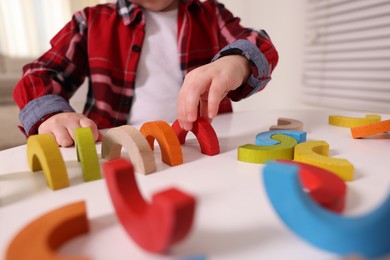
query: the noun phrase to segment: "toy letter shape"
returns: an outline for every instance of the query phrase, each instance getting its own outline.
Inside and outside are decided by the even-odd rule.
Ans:
[[[82,168],[82,172],[84,181],[91,181],[101,179],[99,162],[94,139],[91,129],[87,127],[84,128],[79,128],[75,129],[74,133],[75,139],[75,146],[76,148],[78,161],[81,163]]]
[[[266,191],[271,202],[275,210],[284,223],[296,234],[308,242],[322,249],[327,250],[342,255],[354,255],[359,254],[366,257],[377,257],[384,256],[390,253],[390,241],[389,237],[390,233],[390,196],[386,199],[382,205],[369,214],[357,217],[351,217],[341,216],[326,210],[315,203],[303,190],[298,177],[299,167],[297,166],[274,162],[270,162],[263,168],[263,179]],[[285,202],[288,197],[288,203]]]
[[[127,150],[129,158],[134,166],[136,171],[143,174],[147,174],[152,173],[156,171],[156,166],[155,161],[154,154],[147,141],[143,135],[137,129],[132,126],[128,125],[124,125],[122,126],[110,129],[103,137],[101,152],[103,158],[109,160],[117,159],[121,157],[121,150],[122,146]]]
[[[329,153],[329,144],[324,141],[311,141],[307,142],[301,143],[295,147],[294,156],[294,160],[297,161],[302,162],[320,167],[330,171],[337,175],[341,178],[346,181],[352,181],[354,174],[354,167],[348,160],[339,158],[334,158],[328,157]]]
[[[268,131],[260,133],[256,135],[256,145],[266,146],[275,145],[279,143],[281,143],[271,137],[276,134],[281,134],[289,136],[297,140],[298,144],[306,141],[306,132],[294,130],[270,130],[272,131]]]
[[[272,136],[272,138],[280,142],[279,144],[268,146],[261,146],[249,144],[243,145],[238,148],[238,160],[245,162],[262,164],[270,160],[280,159],[293,160],[294,146],[296,146],[298,142],[293,138],[286,135],[277,134]]]
[[[204,154],[211,156],[215,155],[220,153],[220,148],[218,138],[213,128],[209,122],[205,119],[199,117],[193,124],[192,132],[196,137],[200,145],[201,151]],[[184,144],[188,131],[181,128],[178,119],[173,123],[172,128],[176,134],[179,140],[180,144]]]
[[[381,121],[381,116],[377,114],[368,114],[363,118],[357,118],[349,117],[334,115],[329,116],[329,124],[331,125],[350,128],[374,123]]]
[[[315,200],[318,204],[327,209],[341,214],[345,207],[346,191],[347,188],[345,182],[339,177],[331,172],[321,168],[311,165],[300,162],[285,160],[277,160],[277,162],[288,164],[295,165],[299,167],[299,176],[305,191],[307,191],[311,198]]]
[[[105,162],[103,166],[104,173],[109,193],[118,217],[122,225],[125,229],[130,237],[142,248],[151,252],[162,253],[167,251],[172,244],[181,240],[189,233],[193,222],[195,207],[195,199],[192,197],[174,188],[168,189],[153,195],[151,204],[147,203],[143,198],[138,188],[131,163],[126,160],[121,158],[116,160]]]
[[[303,131],[303,124],[301,121],[293,119],[285,118],[279,118],[277,124],[277,125],[272,126],[271,125],[270,130],[294,130]]]
[[[154,140],[156,139],[159,144],[162,154],[162,161],[170,166],[174,166],[178,165],[183,164],[183,157],[181,148],[179,140],[174,131],[169,124],[163,121],[154,121],[145,123],[141,126],[140,131],[144,136],[147,140],[152,150],[154,149]]]
[[[360,138],[372,135],[388,132],[390,132],[390,120],[386,120],[380,122],[351,128],[351,133],[353,138]]]
[[[27,158],[29,167],[33,172],[43,170],[47,184],[52,190],[55,190],[67,187],[69,186],[69,181],[65,164],[57,143],[51,134],[41,134],[39,135],[34,135],[29,137],[27,141]]]
[[[90,258],[84,257],[68,257],[57,255],[55,250],[57,249],[66,242],[76,236],[87,233],[89,230],[88,221],[86,213],[85,202],[77,202],[54,210],[40,217],[22,229],[11,242],[8,248],[6,256],[7,260],[33,259],[46,260],[64,260],[68,259],[77,260],[85,260]]]

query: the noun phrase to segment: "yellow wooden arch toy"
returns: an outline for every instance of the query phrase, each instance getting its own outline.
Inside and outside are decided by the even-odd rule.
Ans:
[[[48,134],[41,134],[39,135],[34,135],[29,137],[27,141],[27,155],[28,165],[30,169],[34,172],[38,171],[43,170],[47,184],[53,190],[64,188],[69,186],[69,181],[65,164],[57,143],[52,135]]]

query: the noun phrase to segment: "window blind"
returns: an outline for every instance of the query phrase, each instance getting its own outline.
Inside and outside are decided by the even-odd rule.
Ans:
[[[365,110],[375,112],[390,112],[390,0],[307,0],[306,31],[306,37],[303,74],[303,98],[307,103],[326,106],[348,108],[354,110]]]

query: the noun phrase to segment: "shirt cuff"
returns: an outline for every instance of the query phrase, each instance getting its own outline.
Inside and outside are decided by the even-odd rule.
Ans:
[[[40,97],[29,102],[21,111],[19,117],[21,123],[27,135],[31,135],[30,134],[31,129],[36,129],[36,124],[40,122],[42,118],[44,118],[48,115],[66,111],[69,112],[75,112],[74,110],[65,99],[60,96],[56,95],[46,95],[41,97]]]
[[[239,99],[247,97],[259,91],[265,87],[270,80],[270,76],[271,70],[268,61],[263,53],[259,50],[257,46],[251,42],[247,40],[240,39],[224,47],[212,60],[212,62],[224,56],[231,55],[241,55],[245,57],[248,61],[252,72],[247,81],[245,87],[245,84],[239,87],[235,92],[245,94]],[[248,90],[248,86],[250,87]]]

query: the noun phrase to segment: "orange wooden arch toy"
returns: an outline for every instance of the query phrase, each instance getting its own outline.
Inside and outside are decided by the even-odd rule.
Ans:
[[[163,121],[153,121],[145,123],[141,126],[140,131],[144,136],[147,140],[152,150],[154,150],[154,140],[157,140],[161,149],[162,155],[162,161],[170,166],[174,166],[178,165],[183,164],[183,156],[179,140],[174,131],[169,124]]]
[[[88,232],[89,228],[86,210],[85,202],[80,201],[54,210],[38,218],[29,224],[20,231],[11,242],[7,250],[6,257],[7,260],[35,259],[44,260],[86,260],[90,258],[86,257],[68,257],[57,255],[56,250],[63,244],[74,237]]]
[[[206,119],[198,117],[198,119],[193,123],[193,127],[191,131],[196,137],[200,145],[201,151],[204,154],[212,156],[220,153],[220,149],[219,142],[218,138],[212,126]],[[176,134],[179,140],[180,144],[184,144],[188,131],[184,130],[180,125],[178,119],[173,123],[172,128]]]

